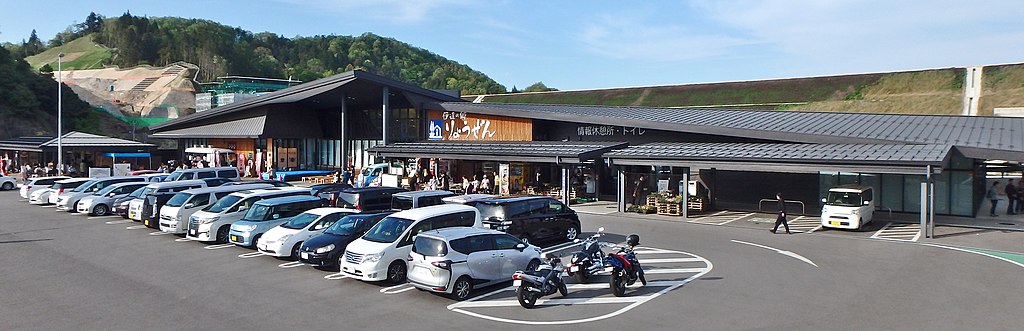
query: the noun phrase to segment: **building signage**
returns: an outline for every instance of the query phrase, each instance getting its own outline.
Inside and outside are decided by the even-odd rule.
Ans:
[[[443,129],[443,120],[430,120],[428,124],[428,130],[427,134],[428,136],[428,140],[444,140]]]
[[[645,133],[645,129],[635,128],[619,127],[607,125],[581,125],[577,127],[577,136],[613,136],[617,135],[630,136],[640,136]]]
[[[468,118],[466,112],[446,112],[442,112],[442,119],[445,123],[444,131],[449,135],[444,139],[451,140],[486,140],[493,137],[497,132],[491,129],[491,119],[473,118],[475,119]]]

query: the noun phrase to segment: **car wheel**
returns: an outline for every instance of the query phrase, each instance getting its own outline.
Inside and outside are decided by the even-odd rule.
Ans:
[[[107,215],[109,211],[109,207],[108,207],[104,204],[99,204],[93,207],[92,214],[98,216],[105,216]]]
[[[530,238],[528,235],[524,234],[519,238],[524,244],[530,245],[531,243]]]
[[[261,238],[261,234],[256,236],[251,240],[250,246],[251,248],[256,249],[257,247],[258,240]]]
[[[292,248],[290,257],[296,260],[300,259],[299,258],[299,250],[302,244],[302,242],[298,242],[300,243],[296,243],[293,248]]]
[[[526,269],[528,271],[536,271],[537,269],[540,265],[540,261],[535,259],[529,262]]]
[[[395,261],[388,267],[387,272],[387,281],[394,284],[400,284],[406,281],[406,264],[402,261]]]
[[[221,227],[217,230],[216,240],[219,243],[227,243],[228,241],[229,226],[226,225]]]
[[[565,238],[564,238],[566,241],[571,242],[578,238],[579,233],[579,229],[573,226],[570,226],[570,227],[566,229]]]
[[[467,299],[469,297],[472,290],[472,283],[468,276],[462,276],[454,283],[451,294],[453,299],[460,301]]]
[[[7,190],[12,190],[14,186],[14,184],[9,182],[5,182],[0,188],[1,189],[6,191]]]

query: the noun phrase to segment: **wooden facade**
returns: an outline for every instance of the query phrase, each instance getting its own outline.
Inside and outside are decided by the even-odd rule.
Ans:
[[[431,110],[428,113],[428,129],[436,126],[440,127],[440,136],[427,134],[433,140],[491,141],[533,141],[533,123],[531,119],[466,113]]]

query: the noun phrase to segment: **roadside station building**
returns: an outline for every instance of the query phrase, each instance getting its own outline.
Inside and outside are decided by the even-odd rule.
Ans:
[[[197,145],[232,148],[242,153],[265,153],[278,169],[337,169],[348,163],[360,168],[386,160],[394,161],[390,172],[410,177],[423,171],[450,174],[457,185],[463,177],[486,175],[505,193],[552,194],[565,198],[584,196],[619,202],[620,211],[634,201],[633,192],[643,195],[662,190],[685,196],[694,190],[714,209],[760,210],[762,200],[780,192],[805,214],[818,214],[821,198],[831,186],[854,183],[875,187],[878,206],[897,212],[974,216],[984,198],[986,160],[1024,161],[1024,118],[922,115],[865,114],[780,111],[481,103],[466,102],[455,96],[421,88],[357,70],[288,88],[253,99],[154,125],[152,137],[178,139],[180,148]],[[700,189],[686,188],[696,181]]]
[[[140,167],[147,168],[152,168],[152,154],[156,149],[156,145],[129,140],[73,131],[61,136],[61,148],[65,154],[63,159],[65,163],[79,168],[84,173],[88,167],[110,167],[115,163],[130,163],[133,170]],[[23,137],[7,140],[0,140],[0,154],[7,154],[9,159],[19,165],[30,164],[39,164],[44,165],[49,162],[57,163],[58,138],[51,136],[35,136],[33,137]]]

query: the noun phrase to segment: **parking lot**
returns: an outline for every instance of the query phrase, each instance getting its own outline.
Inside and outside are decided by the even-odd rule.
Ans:
[[[52,207],[28,206],[13,192],[0,192],[0,257],[0,329],[250,329],[339,328],[480,330],[485,328],[508,329],[556,324],[549,328],[569,328],[730,329],[1015,329],[1024,322],[1017,304],[1024,291],[1017,283],[1024,267],[980,255],[898,241],[868,239],[874,232],[863,232],[864,236],[773,235],[761,229],[652,220],[614,215],[581,214],[584,235],[603,225],[612,241],[632,232],[642,236],[638,254],[651,282],[645,287],[630,287],[625,298],[610,295],[604,275],[582,285],[569,280],[569,296],[546,296],[536,309],[526,310],[517,304],[508,283],[477,290],[474,297],[461,302],[401,285],[368,283],[350,279],[335,271],[318,269],[231,245],[193,242],[113,217],[92,217],[55,211]],[[569,254],[573,248],[563,245],[547,251]]]

